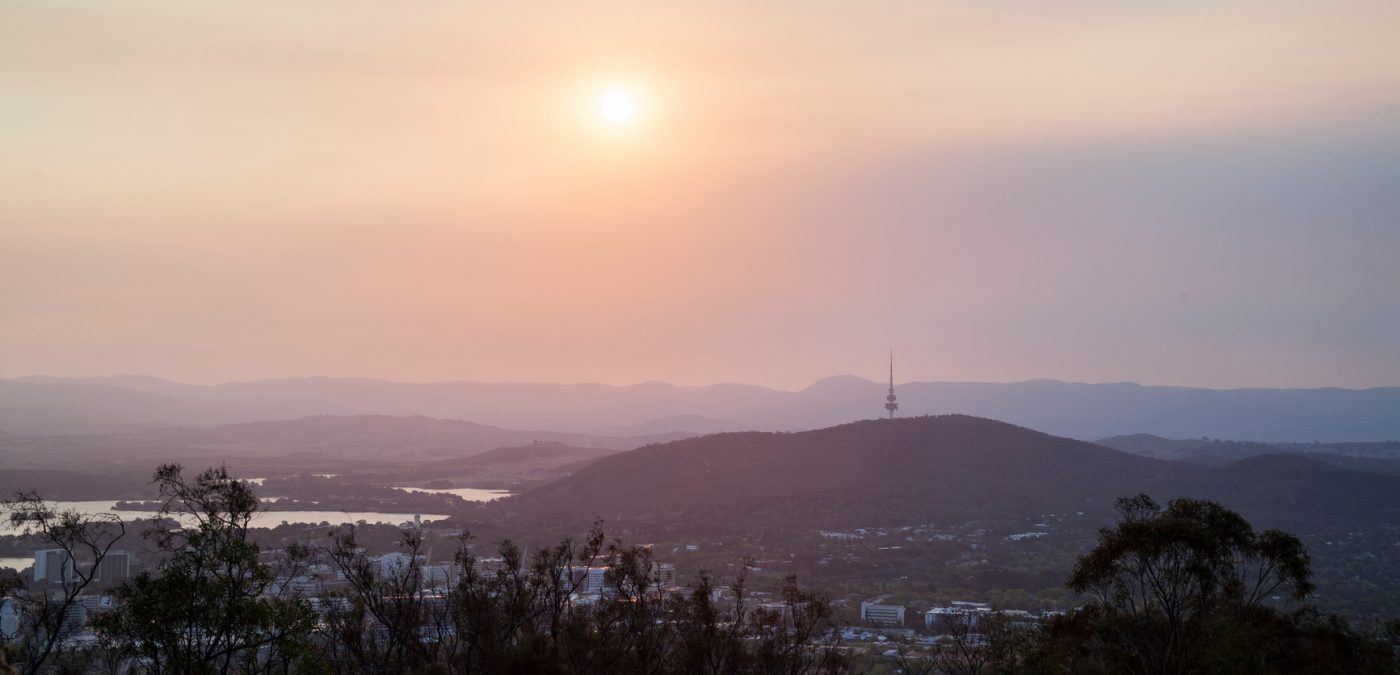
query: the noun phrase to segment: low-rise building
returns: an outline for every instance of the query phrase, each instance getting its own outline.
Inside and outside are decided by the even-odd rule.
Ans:
[[[936,634],[963,634],[975,630],[984,618],[992,613],[991,605],[987,603],[964,601],[953,601],[945,606],[931,608],[923,613],[925,628]]]
[[[862,602],[860,606],[860,618],[863,623],[869,625],[896,626],[903,626],[905,621],[905,607],[901,605],[892,605],[875,602]]]
[[[606,582],[606,576],[610,566],[587,566],[569,567],[560,570],[561,578],[560,580],[566,591],[571,590],[575,594],[583,596],[596,596],[601,595],[607,591]]]
[[[677,574],[675,565],[671,563],[655,563],[653,568],[655,579],[661,587],[668,587],[675,586],[677,581]]]
[[[18,604],[13,598],[4,598],[0,603],[0,636],[7,640],[11,640],[18,636],[20,627],[21,615]]]

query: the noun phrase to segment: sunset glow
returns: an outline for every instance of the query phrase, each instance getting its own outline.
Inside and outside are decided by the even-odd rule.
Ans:
[[[203,382],[303,374],[482,380],[750,382],[798,389],[894,346],[908,377],[1011,381],[1032,377],[1221,386],[1384,385],[1400,378],[1398,246],[1400,121],[1400,58],[1393,57],[1400,2],[1302,0],[1285,13],[1266,3],[1061,3],[897,2],[881,9],[849,2],[661,3],[627,0],[538,6],[528,3],[359,4],[332,12],[316,3],[54,2],[18,0],[0,6],[0,286],[0,344],[0,376],[135,372]]]
[[[1400,72],[1400,1],[668,0],[377,2],[0,0],[0,496],[0,606],[0,672],[386,673],[800,673],[804,675],[1291,672],[1400,675]]]
[[[598,99],[597,112],[601,119],[608,124],[614,126],[626,126],[633,122],[638,112],[638,102],[636,96],[631,90],[624,88],[611,88],[602,93]]]

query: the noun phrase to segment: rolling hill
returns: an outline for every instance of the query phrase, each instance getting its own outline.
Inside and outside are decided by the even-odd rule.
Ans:
[[[982,514],[1008,515],[1105,508],[1126,484],[1147,484],[1201,473],[1198,467],[1143,458],[1088,443],[1053,436],[992,420],[955,415],[858,422],[819,430],[790,433],[753,432],[725,433],[649,446],[599,459],[570,476],[499,504],[499,508],[528,518],[568,512],[615,522],[660,519],[731,523],[801,520],[809,527],[902,524],[952,518],[967,519]]]
[[[859,422],[800,433],[725,433],[648,446],[596,460],[570,476],[490,506],[491,518],[523,524],[561,522],[580,528],[597,517],[618,526],[675,523],[738,530],[804,529],[948,522],[1078,512],[1107,514],[1116,497],[1145,492],[1163,499],[1186,495],[1219,500],[1264,524],[1302,524],[1313,527],[1392,521],[1400,516],[1400,478],[1357,472],[1292,457],[1261,457],[1219,468],[1147,458],[983,418],[952,415]]]
[[[527,445],[499,447],[461,459],[456,458],[429,462],[403,467],[397,472],[400,479],[406,481],[452,481],[476,485],[498,484],[516,489],[523,485],[554,480],[570,474],[598,458],[617,453],[618,448],[580,447],[552,441],[536,441]]]

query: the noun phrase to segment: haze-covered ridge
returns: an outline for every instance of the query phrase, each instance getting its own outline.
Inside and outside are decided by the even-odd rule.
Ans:
[[[739,384],[680,386],[654,382],[631,385],[450,382],[402,383],[362,378],[300,378],[200,386],[134,376],[70,380],[37,377],[0,381],[0,431],[46,434],[144,430],[169,426],[203,426],[319,415],[422,415],[513,428],[607,435],[738,430],[802,430],[882,415],[886,383],[844,374],[824,379],[796,392]],[[1064,436],[1088,440],[1141,432],[1169,438],[1227,438],[1244,441],[1377,441],[1400,438],[1400,388],[1346,389],[1248,389],[1218,390],[1119,383],[1093,384],[1033,380],[1014,383],[936,382],[896,383],[901,413],[908,415],[959,413],[998,419]]]
[[[327,462],[365,460],[395,462],[451,458],[459,460],[506,446],[531,446],[538,443],[595,450],[590,457],[680,437],[679,433],[632,436],[606,436],[535,430],[515,430],[463,421],[414,416],[359,415],[355,416],[313,416],[295,419],[241,423],[212,427],[170,427],[146,431],[105,434],[0,436],[0,450],[9,468],[50,468],[81,465],[137,465],[171,461],[207,463],[235,457],[247,459],[287,456],[323,455]]]

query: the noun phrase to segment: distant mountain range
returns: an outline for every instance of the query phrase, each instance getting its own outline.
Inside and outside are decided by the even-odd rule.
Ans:
[[[504,427],[620,437],[747,430],[803,430],[881,416],[886,385],[851,376],[832,377],[795,392],[738,384],[687,387],[654,382],[632,385],[447,382],[416,384],[354,378],[303,378],[198,386],[139,376],[76,379],[39,376],[0,381],[0,430],[25,434],[70,434],[142,431],[173,426],[200,427],[321,415],[423,415]],[[1400,439],[1400,387],[1368,389],[1253,389],[1219,390],[1115,384],[1081,384],[1039,380],[1016,383],[908,383],[897,386],[902,415],[961,413],[1004,420],[1067,437],[1091,439],[1145,432],[1171,438],[1215,437],[1246,441],[1375,441]]]
[[[597,517],[617,528],[646,527],[724,530],[775,532],[788,528],[839,528],[943,523],[1075,513],[1107,516],[1115,498],[1144,492],[1165,500],[1180,496],[1211,498],[1237,509],[1258,525],[1304,530],[1400,523],[1400,477],[1348,470],[1296,455],[1257,456],[1221,467],[1152,459],[987,419],[952,415],[859,422],[799,433],[727,433],[675,441],[602,457],[564,478],[486,507],[489,522],[533,527],[542,524],[581,528]]]

